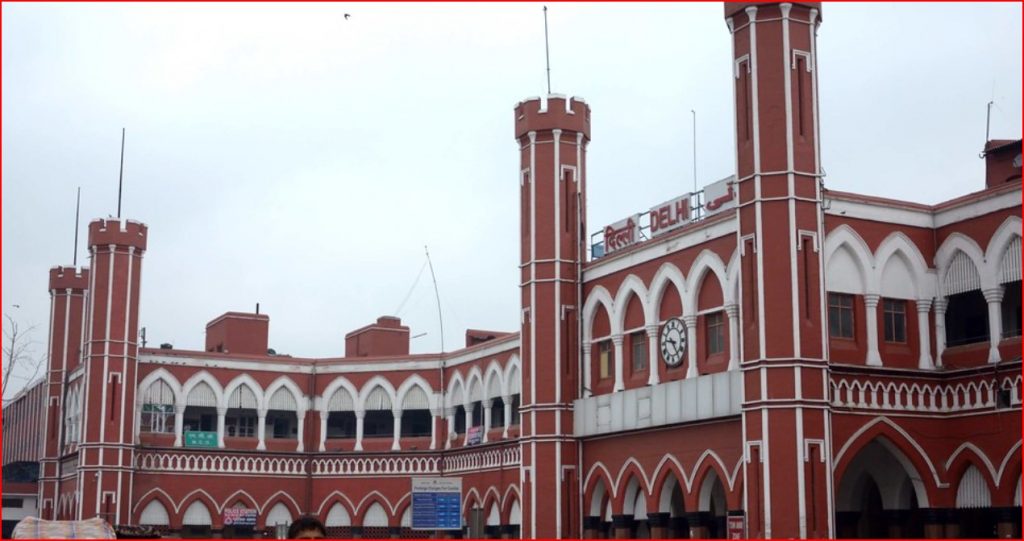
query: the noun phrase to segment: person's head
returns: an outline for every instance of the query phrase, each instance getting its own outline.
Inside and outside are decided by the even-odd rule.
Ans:
[[[289,528],[288,535],[288,539],[322,539],[327,537],[326,529],[319,519],[314,516],[306,515],[298,518],[292,522]]]

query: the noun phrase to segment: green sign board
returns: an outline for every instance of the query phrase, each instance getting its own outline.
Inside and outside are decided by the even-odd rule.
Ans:
[[[218,440],[216,432],[196,431],[184,431],[184,443],[185,447],[193,447],[216,448],[218,447]]]

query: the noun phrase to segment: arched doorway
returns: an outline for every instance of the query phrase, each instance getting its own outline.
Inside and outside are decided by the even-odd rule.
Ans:
[[[675,475],[669,474],[662,487],[659,499],[659,512],[668,515],[667,531],[666,538],[682,539],[689,538],[689,524],[687,520],[683,489]]]
[[[921,537],[923,533],[917,510],[927,505],[923,482],[920,476],[907,457],[889,440],[879,437],[865,445],[851,461],[840,481],[836,499],[836,531],[839,538],[894,538]]]
[[[716,470],[710,469],[701,485],[698,502],[700,512],[698,524],[691,524],[691,537],[697,537],[717,539],[727,537],[726,518],[727,513],[726,492],[723,483]]]

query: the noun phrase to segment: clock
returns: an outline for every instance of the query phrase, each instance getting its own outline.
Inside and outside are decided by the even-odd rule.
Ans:
[[[672,318],[667,321],[663,327],[660,336],[660,345],[662,357],[667,365],[673,367],[678,366],[682,363],[687,349],[686,345],[687,337],[686,326],[684,322],[677,318]]]

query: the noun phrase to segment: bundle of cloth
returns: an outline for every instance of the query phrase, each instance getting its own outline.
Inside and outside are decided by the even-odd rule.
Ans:
[[[26,517],[17,524],[12,533],[12,539],[117,539],[115,531],[108,523],[99,518],[76,521],[53,521],[43,520],[33,517]]]

